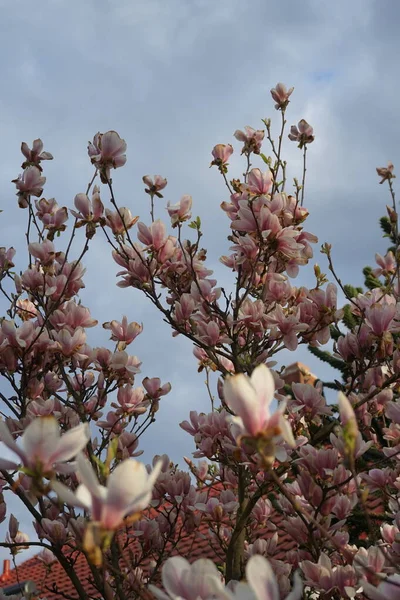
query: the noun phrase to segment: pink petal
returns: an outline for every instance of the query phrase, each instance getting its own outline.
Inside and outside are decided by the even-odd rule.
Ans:
[[[87,423],[83,423],[66,432],[61,438],[58,443],[58,445],[49,459],[52,463],[68,461],[75,456],[85,447],[90,438],[89,427]]]
[[[253,555],[250,559],[246,567],[246,577],[249,584],[253,591],[255,592],[257,600],[280,600],[280,595],[279,590],[275,576],[268,561],[262,555]]]

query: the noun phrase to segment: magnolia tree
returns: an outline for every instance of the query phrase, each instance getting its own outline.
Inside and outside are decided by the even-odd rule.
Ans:
[[[393,246],[384,257],[377,255],[377,269],[366,268],[366,290],[343,285],[335,272],[329,244],[323,247],[335,285],[315,266],[315,286],[311,289],[292,285],[301,268],[311,260],[317,237],[303,229],[309,212],[304,208],[307,147],[315,140],[312,127],[302,119],[288,134],[303,154],[303,170],[290,195],[282,149],[286,133],[286,114],[292,90],[279,83],[271,92],[281,123],[278,141],[272,138],[270,119],[263,120],[264,130],[235,131],[245,163],[243,177],[227,175],[232,146],[220,143],[213,148],[211,165],[217,168],[227,189],[223,205],[231,251],[220,260],[232,274],[231,290],[220,288],[207,265],[199,217],[191,220],[192,199],[189,195],[167,208],[168,223],[156,218],[167,182],[162,176],[143,177],[151,207],[147,224],[117,203],[110,175],[126,162],[126,142],[114,131],[96,134],[87,151],[95,171],[85,193],[77,193],[71,210],[41,196],[45,182],[41,163],[53,158],[36,139],[31,149],[23,142],[23,173],[15,181],[19,207],[27,212],[27,267],[21,272],[13,248],[0,248],[1,291],[8,308],[0,328],[0,369],[2,373],[0,439],[10,452],[1,460],[1,521],[8,519],[8,534],[0,545],[9,549],[13,557],[26,547],[39,546],[39,558],[51,572],[57,560],[72,582],[69,590],[42,582],[42,597],[48,590],[63,598],[212,600],[219,599],[253,600],[362,598],[393,600],[400,597],[400,347],[400,262],[398,222],[393,186],[393,165],[378,170],[382,183],[388,182],[392,203],[381,223]],[[129,294],[142,293],[160,311],[173,333],[191,339],[200,371],[205,372],[211,408],[208,414],[193,412],[181,426],[194,440],[196,461],[187,458],[188,472],[171,463],[168,456],[156,457],[150,467],[138,462],[141,436],[160,414],[171,384],[139,376],[141,360],[126,351],[143,329],[127,317],[102,324],[111,335],[112,349],[88,346],[85,330],[98,324],[78,298],[85,272],[84,261],[94,235],[104,235],[120,268],[118,285]],[[280,350],[296,351],[299,344],[307,344],[312,352],[338,369],[343,376],[334,382],[286,385],[277,361]],[[31,514],[38,539],[31,542],[5,504],[13,498]],[[204,537],[214,561],[202,559],[190,564],[182,554]],[[325,387],[337,389],[337,404],[326,404]],[[87,561],[88,581],[77,575],[76,562]],[[349,303],[338,310],[336,284],[342,289]],[[290,551],[279,554],[281,536],[291,539]],[[218,375],[217,390],[213,390],[212,372]],[[331,341],[332,353],[320,348]]]

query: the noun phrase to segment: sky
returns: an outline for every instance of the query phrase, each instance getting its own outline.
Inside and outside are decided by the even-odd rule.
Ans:
[[[193,196],[193,215],[201,216],[209,265],[222,285],[232,285],[232,274],[218,262],[228,248],[229,221],[218,206],[229,197],[217,169],[209,169],[212,147],[217,143],[232,143],[235,148],[229,177],[241,176],[240,144],[233,139],[233,132],[247,125],[262,129],[261,118],[271,117],[277,127],[280,115],[275,111],[269,91],[279,81],[295,88],[287,114],[289,127],[304,117],[314,128],[316,139],[309,149],[305,205],[311,213],[305,229],[319,236],[311,266],[293,284],[312,284],[312,265],[317,262],[325,273],[328,267],[318,248],[324,242],[331,242],[335,267],[343,282],[362,284],[362,267],[373,263],[375,252],[384,253],[386,246],[377,223],[390,199],[385,186],[379,186],[375,168],[397,160],[400,127],[398,113],[399,4],[394,0],[336,0],[282,0],[278,3],[267,0],[84,0],[41,0],[40,5],[23,0],[0,0],[1,97],[0,101],[0,245],[17,247],[17,268],[26,268],[24,233],[27,213],[18,208],[12,182],[21,171],[20,143],[40,137],[55,159],[43,164],[47,180],[44,197],[55,197],[60,205],[72,206],[74,195],[85,190],[93,172],[85,147],[96,132],[115,129],[128,144],[126,166],[112,174],[117,201],[149,224],[148,196],[143,192],[142,175],[160,174],[169,180],[163,199],[157,202],[156,217],[166,219],[165,202],[176,203],[184,193]],[[143,439],[144,461],[166,451],[175,463],[195,450],[191,438],[177,426],[193,410],[209,410],[203,374],[199,376],[190,341],[172,337],[168,325],[137,290],[116,288],[118,266],[113,261],[105,240],[98,234],[85,261],[87,273],[81,299],[100,323],[126,316],[144,324],[144,331],[129,349],[143,361],[143,376],[158,376],[172,384],[172,392],[161,401],[158,419]],[[303,349],[280,356],[280,364],[303,361],[321,377],[333,377],[329,369]],[[301,176],[301,152],[286,138],[283,150],[293,176]],[[107,345],[108,333],[100,328],[88,335],[91,345]],[[24,531],[32,532],[28,519],[18,512]],[[107,205],[109,198],[105,188],[101,197]]]

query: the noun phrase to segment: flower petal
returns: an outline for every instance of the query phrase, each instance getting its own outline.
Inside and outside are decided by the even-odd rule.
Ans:
[[[64,433],[58,443],[58,445],[51,456],[52,463],[68,461],[75,456],[85,447],[90,437],[89,427],[87,423],[83,423]]]
[[[42,463],[45,468],[53,466],[49,459],[58,445],[60,438],[60,434],[59,425],[56,419],[52,416],[36,417],[28,426],[22,436],[22,446],[29,462],[33,464],[38,460]]]
[[[280,600],[280,595],[279,590],[275,576],[269,563],[262,555],[253,555],[250,559],[246,567],[246,577],[249,584],[255,593],[257,600]]]
[[[255,389],[251,384],[249,378],[242,374],[238,374],[227,378],[224,383],[224,396],[226,404],[236,413],[236,415],[242,418],[244,426],[250,435],[256,435],[262,428],[263,423],[260,422],[259,415],[259,404]]]

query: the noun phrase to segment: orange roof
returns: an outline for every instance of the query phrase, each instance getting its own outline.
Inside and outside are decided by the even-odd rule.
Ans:
[[[56,591],[68,593],[71,598],[78,598],[65,571],[58,562],[53,563],[50,567],[46,567],[37,557],[33,557],[18,566],[16,570],[9,571],[6,576],[0,576],[0,587],[6,587],[23,580],[30,580],[34,581],[39,592],[48,600],[60,600],[64,597]],[[211,540],[207,522],[202,522],[196,531],[190,534],[186,534],[173,548],[169,542],[165,551],[165,557],[180,555],[192,562],[200,558],[208,558],[218,564],[222,562],[216,551]],[[274,555],[274,559],[283,560],[289,551],[295,549],[297,544],[287,531],[282,529],[283,516],[273,511],[271,522],[275,526],[279,536],[278,545],[278,552]],[[83,554],[77,554],[74,569],[85,589],[94,598],[102,598],[91,584],[91,575],[89,566]],[[379,515],[383,511],[382,498],[370,495],[368,499],[368,507],[371,514]],[[273,530],[268,528],[260,531],[258,537],[267,539],[273,534]],[[150,560],[148,557],[139,565],[146,571]],[[122,537],[126,540],[126,536],[123,532]],[[153,598],[149,593],[148,599]],[[146,599],[142,593],[141,598]],[[135,546],[138,542],[133,542]]]
[[[64,597],[56,591],[66,592],[72,597],[78,597],[73,589],[70,580],[61,565],[57,561],[47,568],[36,556],[26,561],[13,570],[5,577],[0,577],[0,586],[5,587],[22,580],[30,580],[34,581],[40,593],[49,600],[60,600]],[[167,546],[165,556],[181,555],[188,559],[192,562],[200,558],[209,558],[218,564],[222,563],[210,541],[208,524],[203,521],[196,531],[180,540],[174,549]],[[91,584],[90,568],[83,554],[77,554],[74,569],[85,589],[94,598],[100,598],[100,595]],[[289,534],[281,530],[279,537],[279,553],[273,558],[282,559],[286,552],[294,548],[296,544]],[[269,538],[272,534],[271,530],[264,530],[260,537]],[[274,515],[274,523],[279,529],[280,515]],[[147,559],[141,566],[146,570]]]

